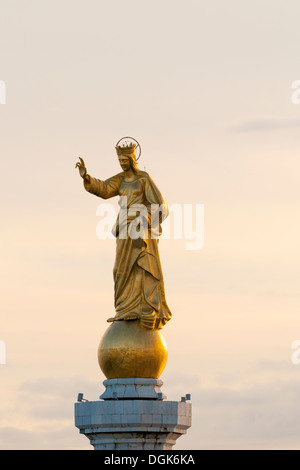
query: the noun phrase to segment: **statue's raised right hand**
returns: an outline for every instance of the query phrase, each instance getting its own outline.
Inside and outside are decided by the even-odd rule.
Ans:
[[[87,174],[87,172],[84,161],[83,160],[80,156],[79,159],[80,161],[76,163],[75,168],[77,168],[79,169],[79,173],[82,178],[86,178],[85,177]]]

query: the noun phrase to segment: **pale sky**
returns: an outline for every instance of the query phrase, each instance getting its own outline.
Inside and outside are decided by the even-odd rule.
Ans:
[[[0,119],[2,247],[0,340],[6,344],[6,365],[0,365],[0,449],[92,449],[87,439],[75,429],[73,407],[79,391],[93,401],[104,391],[104,377],[97,364],[97,348],[113,310],[113,269],[115,250],[114,240],[99,240],[96,235],[98,198],[86,193],[74,164],[81,155],[90,174],[104,180],[120,171],[114,147],[121,136],[133,135],[142,145],[140,168],[149,172],[169,204],[204,204],[204,247],[198,251],[186,251],[185,240],[160,240],[160,250],[167,300],[174,317],[162,330],[170,353],[163,377],[163,391],[171,401],[191,392],[194,422],[187,435],[178,439],[176,449],[300,449],[299,365],[291,363],[292,342],[300,338],[300,280],[299,153],[300,105],[291,103],[292,83],[299,78],[299,2],[295,0],[210,1],[194,0],[107,0],[0,0],[0,79],[6,83],[6,104],[0,104]]]

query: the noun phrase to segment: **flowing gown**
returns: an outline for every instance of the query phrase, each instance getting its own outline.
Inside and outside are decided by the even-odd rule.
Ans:
[[[104,181],[89,176],[89,182],[84,181],[84,186],[87,191],[99,197],[106,199],[119,195],[119,203],[120,209],[113,232],[116,237],[116,254],[113,272],[114,283],[115,317],[107,321],[128,320],[139,319],[142,326],[151,329],[155,328],[161,329],[172,316],[166,301],[163,276],[158,247],[159,236],[162,234],[161,223],[168,215],[168,207],[159,190],[148,173],[139,170],[132,181],[126,181],[122,172]]]

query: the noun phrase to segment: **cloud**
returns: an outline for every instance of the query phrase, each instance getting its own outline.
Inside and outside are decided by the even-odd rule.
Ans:
[[[79,435],[79,431],[72,425],[56,425],[50,426],[37,427],[32,430],[21,429],[17,427],[4,427],[0,428],[0,449],[4,450],[92,450],[88,440],[83,436]]]
[[[300,118],[288,119],[284,118],[266,117],[255,117],[253,118],[247,118],[242,120],[236,124],[231,127],[235,132],[255,132],[270,131],[288,129],[296,128],[300,127]]]
[[[78,392],[84,392],[88,395],[95,395],[98,389],[100,394],[101,388],[98,382],[89,380],[80,376],[67,377],[64,378],[58,377],[46,377],[35,380],[28,380],[19,385],[19,391],[23,397],[26,395],[27,398],[32,395],[36,400],[36,396],[45,397],[60,398],[69,400],[76,400]]]
[[[236,383],[211,386],[206,386],[188,374],[182,376],[179,384],[175,370],[164,383],[163,391],[168,393],[168,388],[172,381],[171,375],[177,378],[175,382],[182,392],[188,384],[188,390],[192,395],[193,423],[186,435],[178,440],[175,449],[278,449],[299,448],[300,436],[299,424],[300,418],[299,395],[299,381],[294,379],[280,380],[280,370],[278,370],[277,379],[265,379],[264,383],[253,382],[240,385]],[[0,449],[55,449],[59,450],[78,449],[92,450],[88,440],[78,432],[74,424],[74,412],[73,405],[76,400],[78,392],[83,392],[88,399],[96,401],[103,388],[99,382],[89,380],[83,377],[75,376],[71,377],[47,377],[25,382],[20,385],[18,400],[26,404],[27,414],[22,413],[23,426],[20,422],[0,427]],[[177,398],[168,397],[169,400],[181,400],[179,394]]]
[[[192,396],[193,410],[193,428],[189,431],[192,448],[205,449],[257,449],[290,448],[292,443],[299,442],[300,438],[299,422],[300,418],[299,396],[299,382],[295,380],[281,381],[277,380],[264,384],[255,384],[236,389],[230,387],[210,388],[194,391]]]
[[[27,403],[27,411],[31,418],[39,421],[50,422],[56,421],[64,422],[68,421],[70,422],[74,420],[74,404],[77,400],[78,393],[84,393],[84,396],[90,400],[97,400],[104,389],[98,382],[88,380],[82,377],[76,376],[64,378],[50,377],[41,378],[34,381],[25,381],[19,387],[19,399]]]
[[[64,377],[45,377],[34,380],[23,381],[18,388],[17,403],[19,411],[17,423],[11,418],[12,426],[5,425],[0,428],[0,449],[11,450],[69,450],[74,449],[81,450],[92,450],[88,439],[80,435],[74,424],[74,404],[77,400],[77,393],[82,392],[89,400],[97,400],[104,389],[100,382],[77,376],[68,376]],[[20,410],[20,403],[22,403],[22,410]],[[19,420],[22,415],[22,421]]]

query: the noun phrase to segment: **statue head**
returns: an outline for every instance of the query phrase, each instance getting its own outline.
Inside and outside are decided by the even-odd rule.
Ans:
[[[123,145],[124,146],[116,146],[116,149],[119,160],[119,162],[123,171],[127,171],[131,168],[136,174],[139,170],[137,164],[135,152],[135,144],[131,144],[127,146]]]

